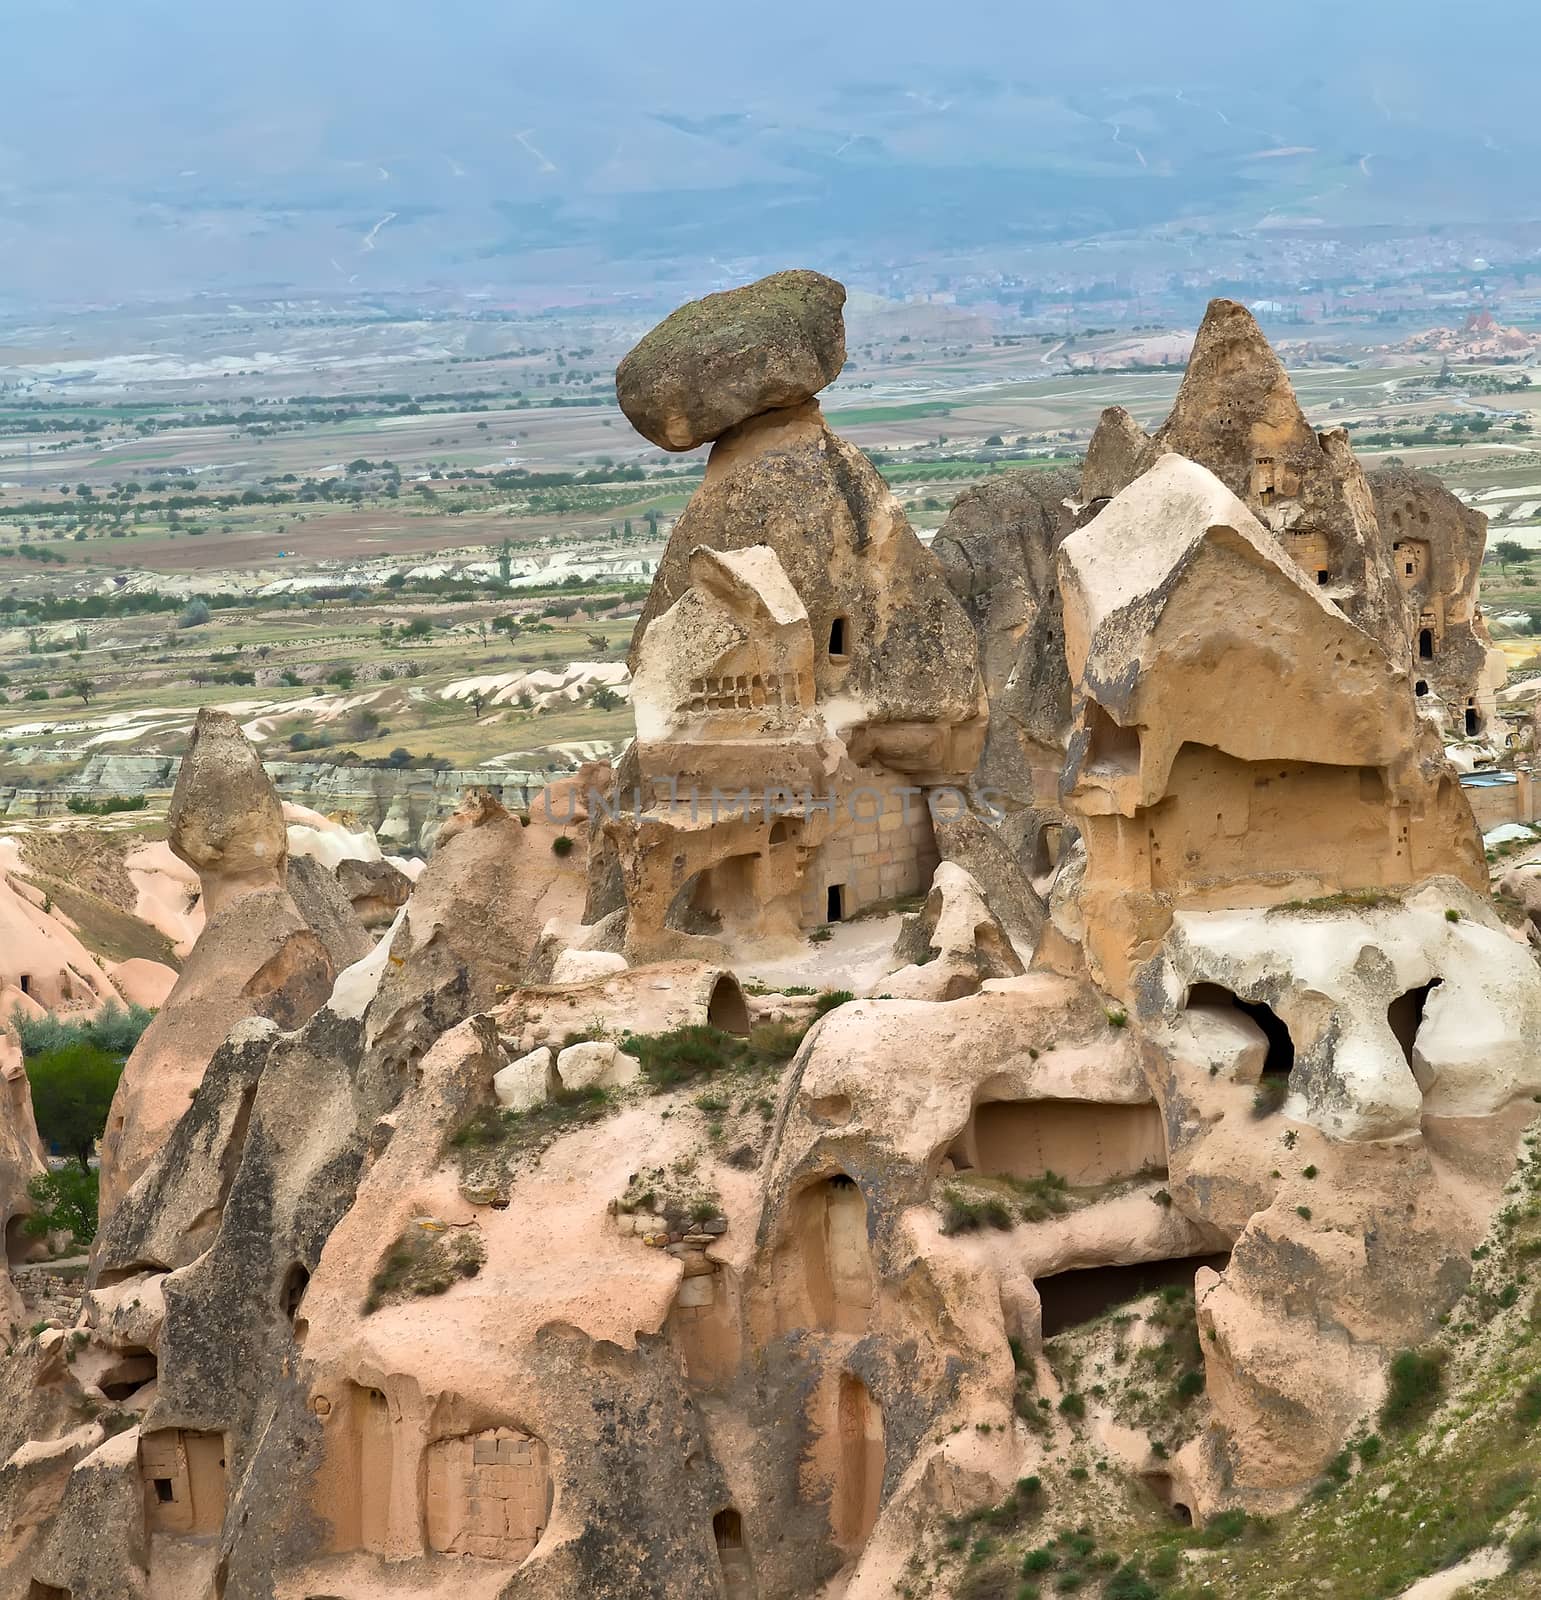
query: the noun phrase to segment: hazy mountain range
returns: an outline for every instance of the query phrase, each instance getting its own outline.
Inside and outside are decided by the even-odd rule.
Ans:
[[[680,269],[805,259],[856,273],[935,254],[1001,251],[1024,241],[1290,224],[1456,223],[1534,218],[1541,125],[1528,108],[1541,15],[1532,0],[1492,0],[1473,21],[1425,0],[1260,8],[1241,0],[923,5],[910,0],[791,0],[776,8],[654,7],[636,1],[276,0],[8,0],[0,107],[0,304],[263,287],[643,287]]]

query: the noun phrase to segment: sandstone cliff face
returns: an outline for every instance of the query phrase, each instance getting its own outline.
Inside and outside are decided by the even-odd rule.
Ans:
[[[634,408],[717,440],[706,481],[677,529],[633,645],[638,740],[616,772],[571,785],[525,827],[488,795],[469,795],[385,936],[332,977],[358,943],[353,894],[317,878],[304,919],[284,884],[268,807],[228,788],[242,758],[214,728],[175,835],[214,887],[215,909],[124,1097],[134,1136],[111,1145],[116,1200],[98,1238],[81,1326],[25,1338],[0,1373],[0,1600],[404,1595],[519,1600],[814,1599],[889,1600],[960,1514],[1012,1505],[1027,1477],[1069,1526],[1077,1468],[1193,1516],[1294,1505],[1379,1405],[1389,1354],[1427,1339],[1464,1287],[1541,1089],[1541,973],[1491,910],[1475,831],[1409,650],[1412,607],[1433,605],[1475,641],[1479,529],[1420,483],[1366,484],[1341,440],[1317,441],[1238,307],[1214,310],[1174,420],[1153,441],[1115,415],[1098,435],[1074,516],[1052,476],[997,480],[961,501],[933,556],[919,546],[866,461],[829,433],[810,394],[768,403],[768,378],[689,405],[669,384],[709,383],[732,328],[710,301],[674,325],[664,380],[636,362]],[[1113,1367],[1162,1372],[1186,1316],[1183,1410],[1160,1421],[1117,1410]],[[1430,575],[1387,596],[1376,554],[1393,513],[1425,530]],[[695,816],[670,783],[808,789],[811,801]],[[932,813],[928,800],[973,776],[998,776],[1016,809]],[[316,949],[257,997],[231,981],[297,940]],[[919,799],[922,821],[882,804],[865,831],[844,807],[858,790]],[[1289,542],[1308,515],[1335,564],[1325,585]],[[1253,478],[1264,443],[1295,477]]]

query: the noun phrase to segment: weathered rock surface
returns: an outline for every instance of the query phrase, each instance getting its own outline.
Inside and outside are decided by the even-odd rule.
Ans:
[[[846,296],[843,285],[814,271],[786,271],[685,305],[650,332],[622,361],[615,376],[620,407],[637,431],[664,450],[685,451],[718,438],[734,426],[758,414],[808,401],[837,377],[846,360],[842,310]]]
[[[325,940],[312,929],[288,892],[286,838],[282,808],[253,752],[230,716],[204,709],[181,769],[169,819],[171,848],[198,872],[207,922],[168,999],[138,1043],[122,1074],[101,1145],[101,1213],[105,1219],[143,1171],[182,1115],[215,1050],[239,1021],[257,1015],[292,1029],[307,1020],[327,998],[338,969]],[[350,947],[345,926],[328,928],[340,952]],[[339,906],[321,912],[329,922]]]
[[[1024,809],[1057,805],[1058,777],[1071,718],[1069,677],[1065,665],[1063,623],[1055,560],[1059,546],[1074,527],[1074,515],[1066,503],[1077,493],[1073,475],[1058,470],[1001,473],[960,495],[931,546],[952,591],[966,608],[978,635],[981,667],[989,704],[989,731],[975,781],[997,795],[1016,823]]]

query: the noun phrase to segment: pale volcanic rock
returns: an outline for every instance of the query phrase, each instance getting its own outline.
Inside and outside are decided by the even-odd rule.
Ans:
[[[202,709],[179,774],[169,815],[171,848],[199,873],[206,923],[173,989],[125,1065],[101,1145],[101,1212],[104,1220],[143,1171],[185,1110],[216,1047],[239,1021],[256,1016],[297,1028],[327,1000],[338,968],[325,943],[304,918],[286,887],[287,849],[282,809],[257,757],[231,716]]]
[[[561,952],[554,961],[549,981],[554,987],[585,983],[626,969],[629,964],[623,955],[610,951],[568,949]]]
[[[168,809],[168,839],[174,854],[198,872],[203,888],[206,915],[212,916],[223,904],[247,890],[281,884],[287,857],[287,840],[282,807],[256,753],[231,715],[208,707],[199,710]]]
[[[938,866],[922,912],[906,919],[895,947],[895,956],[907,964],[881,980],[882,991],[898,999],[952,1000],[977,991],[985,980],[1018,976],[1025,970],[1004,927],[992,912],[977,882],[961,867],[945,861]]]
[[[562,1089],[567,1092],[579,1092],[593,1088],[620,1088],[636,1081],[640,1074],[640,1065],[637,1059],[621,1050],[612,1041],[592,1040],[577,1043],[562,1049],[556,1059],[556,1070]]]
[[[891,490],[862,452],[833,433],[811,403],[750,420],[714,446],[702,484],[675,525],[633,638],[630,660],[635,680],[652,622],[685,594],[691,584],[690,557],[699,546],[723,554],[761,545],[772,550],[808,616],[814,641],[828,642],[835,620],[842,617],[848,648],[835,659],[820,649],[813,666],[817,697],[831,704],[826,718],[842,736],[863,725],[926,721],[966,731],[976,739],[966,767],[971,771],[985,728],[984,704],[972,627],[934,559],[915,536]],[[956,767],[949,755],[935,765]]]
[[[560,829],[551,823],[522,824],[485,791],[471,793],[440,831],[434,854],[405,907],[404,916],[389,940],[389,954],[367,1023],[371,1049],[388,1040],[402,1060],[420,1053],[451,1025],[494,1004],[499,991],[517,985],[548,921],[578,916],[587,884],[582,846],[563,856],[551,849]]]
[[[760,413],[808,401],[837,377],[845,361],[844,286],[820,273],[798,270],[777,273],[742,287],[709,296],[681,307],[645,336],[616,369],[617,401],[632,425],[651,442],[669,451],[685,451],[720,437],[735,425]]]
[[[1082,470],[1080,500],[1091,507],[1117,494],[1137,476],[1150,445],[1150,436],[1124,407],[1112,406],[1102,412],[1086,451]]]
[[[158,840],[141,842],[127,854],[124,865],[137,896],[132,913],[168,938],[177,956],[186,959],[206,921],[198,872],[176,856],[167,842]]]
[[[493,1074],[492,1085],[498,1104],[505,1109],[523,1112],[545,1101],[558,1087],[560,1081],[554,1078],[553,1052],[544,1045],[525,1054]]]
[[[157,1010],[168,998],[178,978],[178,972],[162,963],[142,958],[132,958],[109,966],[108,971],[114,985],[129,1004]]]

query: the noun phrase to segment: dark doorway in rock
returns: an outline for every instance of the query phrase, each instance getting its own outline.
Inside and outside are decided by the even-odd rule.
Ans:
[[[1330,583],[1330,572],[1326,569],[1317,569],[1316,574],[1316,581],[1319,586],[1328,586]]]
[[[842,884],[833,884],[828,886],[826,900],[826,921],[831,922],[843,920],[846,914],[846,886]]]
[[[158,1377],[158,1359],[155,1353],[144,1347],[126,1347],[114,1353],[114,1360],[97,1379],[98,1385],[105,1397],[117,1404],[125,1401]]]
[[[833,660],[843,660],[847,655],[848,632],[848,619],[843,616],[837,616],[832,621],[830,626],[828,656]]]
[[[729,1507],[717,1513],[713,1519],[713,1531],[723,1578],[723,1593],[727,1600],[750,1600],[753,1593],[752,1570],[744,1538],[742,1519],[736,1509]]]
[[[41,1241],[26,1232],[26,1215],[18,1215],[9,1219],[5,1225],[4,1236],[6,1264],[12,1268],[23,1263],[31,1252]]]
[[[36,1579],[31,1579],[28,1591],[28,1600],[72,1600],[71,1590],[45,1583]]]
[[[1151,1494],[1170,1515],[1174,1521],[1184,1526],[1192,1526],[1192,1515],[1190,1507],[1174,1498],[1176,1491],[1170,1472],[1150,1472],[1142,1475],[1142,1481]]]
[[[1268,1045],[1263,1072],[1265,1077],[1287,1078],[1294,1065],[1295,1055],[1294,1045],[1287,1026],[1266,1003],[1245,1001],[1223,986],[1207,981],[1190,986],[1186,1003],[1188,1007],[1203,1006],[1231,1006],[1248,1016],[1263,1032]]]
[[[22,973],[19,978],[19,984],[21,991],[24,995],[30,996],[32,992],[32,982],[30,974]]]
[[[1223,1271],[1230,1257],[1226,1254],[1213,1254],[1146,1263],[1086,1268],[1063,1272],[1035,1280],[1041,1303],[1043,1336],[1047,1338],[1093,1320],[1112,1309],[1153,1290],[1173,1285],[1192,1290],[1196,1272],[1201,1266]]]
[[[283,1283],[281,1295],[281,1307],[286,1318],[292,1323],[295,1319],[298,1312],[310,1279],[310,1273],[302,1263],[295,1263],[290,1268]]]
[[[1412,1065],[1414,1047],[1429,996],[1442,980],[1436,978],[1425,984],[1405,992],[1391,1002],[1387,1010],[1387,1022],[1396,1037],[1408,1064]]]
[[[723,975],[715,981],[708,1003],[708,1023],[723,1032],[746,1037],[750,1030],[750,1021],[744,996],[737,982],[731,976]]]
[[[1427,696],[1429,689],[1428,683],[1423,680],[1418,680],[1415,684],[1415,695],[1420,698]]]
[[[1418,637],[1418,654],[1420,660],[1432,660],[1434,655],[1433,631],[1428,628],[1420,629]]]
[[[773,846],[788,842],[791,838],[791,828],[789,823],[784,819],[778,819],[773,825],[769,837],[769,843]]]
[[[1480,716],[1474,705],[1469,703],[1465,710],[1465,730],[1468,737],[1475,737],[1480,732]]]

